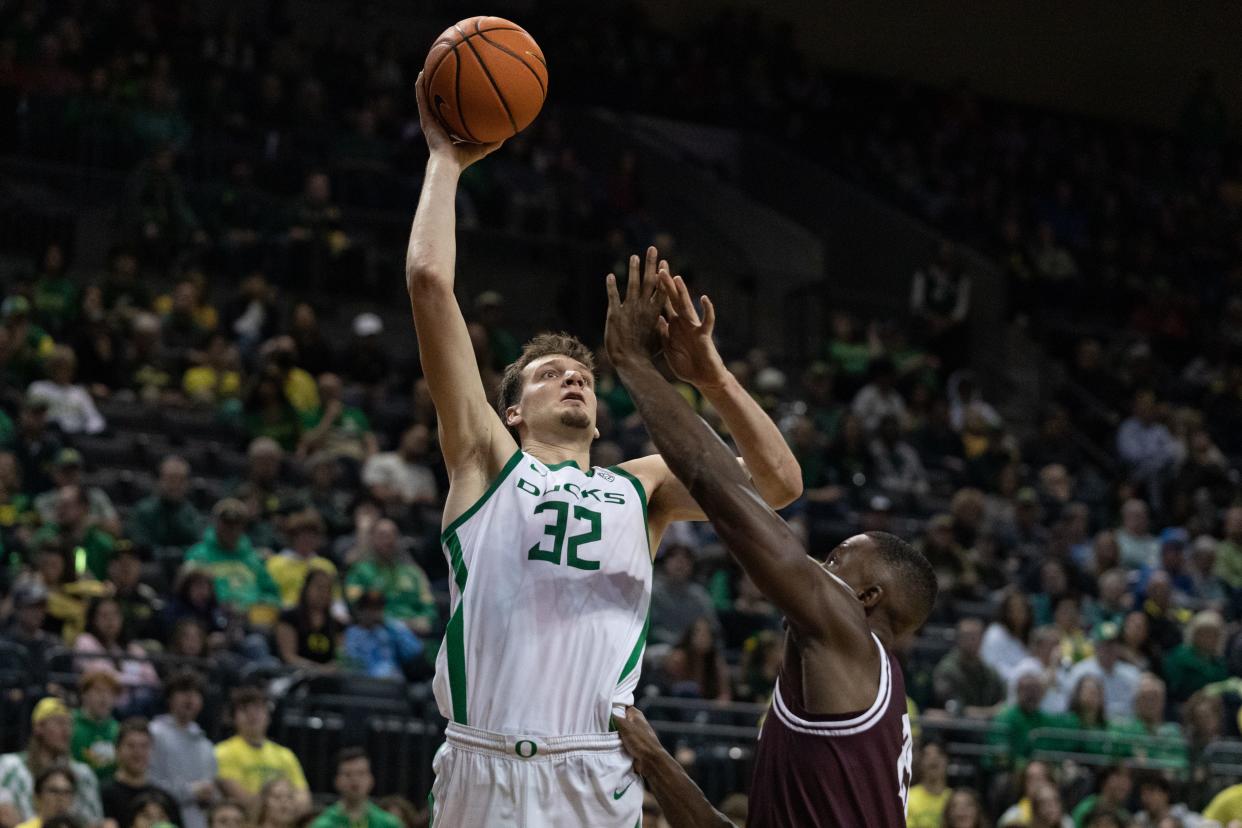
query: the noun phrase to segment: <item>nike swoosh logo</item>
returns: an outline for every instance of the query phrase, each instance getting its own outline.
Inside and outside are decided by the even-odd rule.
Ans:
[[[614,801],[620,799],[633,784],[633,780],[631,780],[630,783],[620,790],[614,791],[613,796]]]

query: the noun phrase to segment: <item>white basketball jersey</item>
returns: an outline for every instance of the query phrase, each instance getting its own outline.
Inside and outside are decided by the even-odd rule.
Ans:
[[[608,732],[613,706],[632,704],[645,646],[652,580],[645,493],[639,480],[619,468],[580,470],[571,460],[551,467],[520,450],[507,463],[484,495],[442,532],[442,543],[451,568],[451,615],[437,660],[434,690],[440,712],[456,723],[496,733],[553,736]]]

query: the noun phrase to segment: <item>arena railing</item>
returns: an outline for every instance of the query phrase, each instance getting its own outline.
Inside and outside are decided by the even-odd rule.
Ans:
[[[1039,728],[1030,733],[1034,758],[1057,762],[1068,761],[1092,767],[1104,767],[1120,763],[1135,769],[1165,771],[1183,779],[1189,769],[1185,740],[1177,737],[1140,736],[1067,728]]]

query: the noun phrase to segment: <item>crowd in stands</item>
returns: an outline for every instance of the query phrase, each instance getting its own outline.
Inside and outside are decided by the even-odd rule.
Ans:
[[[93,824],[292,828],[314,807],[298,757],[268,739],[268,700],[244,678],[254,667],[424,682],[443,633],[446,570],[437,536],[446,480],[437,456],[435,417],[416,362],[385,348],[385,317],[368,311],[329,331],[321,292],[368,275],[368,243],[345,222],[343,206],[411,209],[421,150],[410,87],[419,63],[390,33],[357,53],[347,42],[304,43],[277,10],[254,27],[233,11],[197,18],[184,3],[26,3],[0,9],[0,97],[26,115],[0,124],[2,148],[129,171],[109,259],[100,273],[77,261],[66,239],[51,239],[4,281],[0,317],[0,658],[20,658],[24,673],[0,719],[0,826],[70,818]],[[1242,818],[1242,788],[1226,788],[1211,762],[1223,740],[1237,739],[1242,698],[1242,504],[1238,467],[1242,379],[1237,338],[1242,278],[1238,150],[1218,140],[1209,85],[1189,101],[1182,136],[1160,135],[981,101],[965,90],[942,93],[832,76],[805,65],[783,31],[725,11],[688,50],[662,35],[637,53],[641,20],[537,21],[567,100],[595,100],[747,128],[772,123],[943,229],[991,254],[1008,275],[1013,314],[1067,364],[1032,433],[1005,419],[969,366],[970,278],[952,244],[912,277],[908,320],[835,314],[812,363],[778,365],[762,351],[722,342],[732,370],[782,427],[803,469],[805,495],[784,513],[817,555],[854,530],[889,529],[914,539],[938,572],[942,596],[928,629],[904,656],[920,742],[909,816],[912,826],[1196,826]],[[671,527],[657,563],[644,682],[656,694],[717,702],[766,702],[782,655],[781,618],[702,525]],[[563,137],[555,108],[466,180],[462,219],[528,233],[646,243],[655,226],[643,205],[632,158],[583,160]],[[420,824],[408,802],[370,803],[370,762],[357,751],[340,755],[334,782],[342,800],[317,816],[317,826]],[[604,363],[596,463],[607,466],[650,450],[632,400]],[[486,292],[467,308],[484,382],[491,390],[527,332],[506,328],[503,296]],[[206,684],[240,688],[228,701],[233,737],[203,716]],[[720,60],[745,40],[750,61]],[[974,753],[956,752],[971,722]],[[599,72],[600,49],[617,57]]]

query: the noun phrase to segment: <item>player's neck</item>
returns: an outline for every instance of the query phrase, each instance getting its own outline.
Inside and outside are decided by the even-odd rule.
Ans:
[[[570,461],[574,462],[580,470],[585,471],[590,469],[590,442],[580,445],[566,442],[537,439],[529,436],[524,442],[522,447],[525,452],[532,455],[548,466],[554,466]]]

